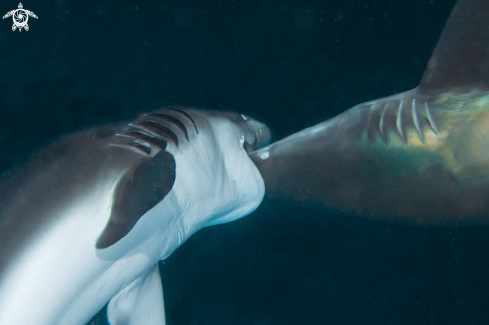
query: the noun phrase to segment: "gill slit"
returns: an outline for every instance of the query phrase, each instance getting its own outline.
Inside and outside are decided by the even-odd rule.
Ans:
[[[384,134],[384,116],[388,106],[388,103],[386,103],[386,104],[380,118],[379,125],[379,130],[383,141],[387,149],[387,147],[388,147],[385,135]]]
[[[412,104],[412,111],[413,121],[418,134],[423,144],[426,145],[426,141],[424,135],[420,126],[419,121],[417,114],[416,99],[413,99]]]
[[[440,136],[440,133],[438,128],[431,113],[427,102],[425,102],[425,106],[428,119],[429,123],[430,123],[431,127],[434,131],[437,136]]]
[[[370,127],[371,115],[374,105],[375,104],[371,104],[370,107],[367,120],[367,134],[368,144],[370,145],[371,140]]]
[[[403,101],[404,101],[403,98],[400,102],[398,112],[396,123],[397,129],[400,135],[401,139],[406,147],[407,147],[407,145],[403,130],[402,121],[402,113]]]

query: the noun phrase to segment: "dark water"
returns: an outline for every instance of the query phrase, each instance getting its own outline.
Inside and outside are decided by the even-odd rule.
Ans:
[[[138,113],[171,104],[232,110],[251,115],[267,123],[277,139],[329,118],[358,103],[404,91],[416,86],[455,0],[221,1],[25,1],[23,7],[36,13],[40,19],[29,19],[30,31],[12,32],[10,18],[0,21],[0,170],[4,170],[17,160],[61,135],[108,122],[132,118]],[[488,324],[489,288],[489,229],[426,229],[396,227],[360,220],[336,213],[321,213],[273,201],[265,201],[257,211],[247,218],[230,224],[204,229],[194,236],[161,265],[168,324],[430,324]],[[6,12],[16,8],[17,2],[2,1],[0,9]],[[102,311],[90,324],[107,324]]]

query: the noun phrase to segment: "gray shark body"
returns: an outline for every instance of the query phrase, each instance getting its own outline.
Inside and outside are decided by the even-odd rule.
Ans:
[[[429,62],[419,86],[407,92],[357,105],[334,118],[290,136],[251,155],[265,180],[267,196],[289,200],[308,206],[339,210],[373,219],[402,224],[441,226],[467,226],[489,224],[489,93],[489,2],[484,0],[460,0],[455,7]]]
[[[128,123],[112,124],[73,135],[44,149],[2,177],[0,194],[0,324],[37,325],[70,324],[84,324],[109,302],[108,317],[111,324],[164,324],[164,309],[158,262],[168,256],[191,235],[202,227],[230,221],[248,214],[258,206],[264,194],[263,180],[247,154],[246,147],[261,146],[269,135],[268,129],[256,121],[242,118],[239,114],[208,112],[172,108],[156,111]]]

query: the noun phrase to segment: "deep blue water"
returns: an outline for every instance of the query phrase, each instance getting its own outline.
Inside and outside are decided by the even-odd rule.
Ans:
[[[100,1],[23,1],[25,8],[37,13],[39,19],[29,19],[30,31],[11,32],[11,19],[0,20],[0,170],[5,170],[17,160],[62,135],[109,122],[131,118],[137,114],[171,104],[232,110],[251,115],[267,123],[277,139],[334,116],[356,104],[410,89],[416,86],[455,1],[451,0],[225,1]],[[489,228],[447,229],[397,227],[361,220],[343,214],[319,212],[267,199],[255,213],[234,223],[204,229],[194,236],[161,265],[167,317],[169,325],[238,324],[430,324],[488,324],[489,288]],[[0,8],[4,12],[17,8],[18,2],[1,1]],[[106,324],[103,311],[89,324]]]

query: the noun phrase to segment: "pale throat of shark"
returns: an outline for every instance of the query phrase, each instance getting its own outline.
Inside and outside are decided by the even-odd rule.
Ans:
[[[176,113],[171,112],[185,122],[186,135],[173,127],[161,127],[162,134],[168,134],[168,142],[175,138],[168,130],[175,131],[178,144],[170,143],[161,151],[162,143],[150,138],[159,134],[156,124],[138,124],[154,128],[152,133],[141,128],[141,134],[131,128],[128,132],[137,137],[134,146],[128,136],[109,136],[106,143],[99,139],[93,147],[91,142],[88,150],[100,152],[101,162],[94,170],[92,161],[86,160],[91,173],[90,180],[82,178],[83,183],[75,182],[78,187],[76,193],[49,210],[49,221],[37,228],[34,234],[24,244],[21,250],[12,257],[0,280],[0,309],[9,311],[0,313],[0,324],[18,322],[22,324],[68,324],[85,322],[115,296],[123,298],[125,289],[154,271],[158,261],[166,258],[193,234],[203,227],[232,221],[247,215],[257,208],[264,196],[263,178],[245,150],[243,140],[248,136],[260,144],[259,132],[267,131],[262,124],[257,130],[239,115],[234,120],[220,114],[204,111],[185,110],[195,121],[186,120]],[[139,216],[129,231],[116,233],[120,237],[110,246],[97,249],[95,245],[103,229],[107,227],[115,202],[115,193],[121,189],[120,184],[122,179],[142,177],[142,182],[131,183],[136,187],[131,193],[138,193],[139,185],[147,186],[154,176],[164,172],[171,176],[171,188],[162,199]],[[140,166],[149,161],[158,163],[146,165],[151,168],[139,174],[124,163],[137,162]],[[71,157],[68,161],[80,164],[80,168],[85,170],[83,151],[73,145],[73,149],[79,156]],[[156,160],[160,154],[171,154],[175,169],[168,168],[167,160]],[[90,141],[91,137],[82,136],[83,141]],[[25,305],[29,306],[29,313],[24,313]],[[144,117],[155,121],[156,116]],[[118,146],[109,145],[115,141]]]

